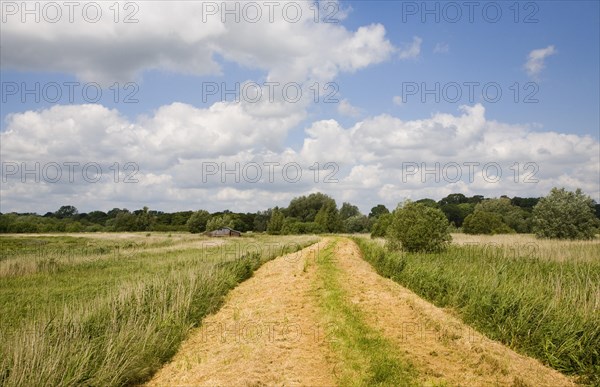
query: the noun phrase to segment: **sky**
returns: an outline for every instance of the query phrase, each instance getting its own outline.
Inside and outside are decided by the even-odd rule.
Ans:
[[[207,1],[39,2],[1,1],[0,66],[1,85],[0,152],[1,163],[0,212],[47,212],[72,204],[81,211],[149,208],[166,212],[192,210],[251,212],[288,204],[293,197],[322,191],[341,202],[356,204],[364,214],[379,203],[391,208],[408,199],[441,198],[451,194],[534,197],[545,196],[552,187],[579,188],[600,202],[600,3],[596,1],[317,1]]]

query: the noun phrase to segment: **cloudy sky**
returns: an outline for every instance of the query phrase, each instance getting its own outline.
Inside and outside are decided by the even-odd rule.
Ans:
[[[195,209],[253,211],[287,205],[292,197],[319,191],[358,205],[364,213],[380,202],[391,208],[404,199],[439,198],[458,192],[468,195],[544,196],[553,186],[580,189],[600,201],[600,52],[600,10],[598,1],[468,2],[358,1],[179,2],[155,1],[107,2],[1,2],[0,56],[2,87],[0,137],[2,170],[0,212],[47,212],[70,203],[82,211],[148,207],[164,211]]]

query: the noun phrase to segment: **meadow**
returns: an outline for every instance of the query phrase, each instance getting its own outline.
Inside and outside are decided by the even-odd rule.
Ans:
[[[317,241],[316,236],[249,236],[241,238],[216,239],[185,233],[97,233],[99,234],[15,235],[0,235],[0,386],[49,385],[94,385],[111,386],[141,383],[146,380],[174,354],[190,329],[199,324],[204,316],[218,309],[229,290],[248,277],[265,262],[283,254],[296,251]]]
[[[353,238],[360,247],[365,259],[383,276],[390,278],[437,305],[445,308],[490,338],[497,340],[522,353],[539,359],[544,363],[564,373],[577,376],[580,383],[600,385],[600,244],[599,240],[582,242],[570,241],[538,240],[529,235],[469,236],[455,233],[452,245],[443,253],[434,254],[391,252],[386,249],[384,241],[358,237]]]

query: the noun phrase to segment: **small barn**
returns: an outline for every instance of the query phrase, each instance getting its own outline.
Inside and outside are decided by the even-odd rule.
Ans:
[[[227,227],[224,227],[219,229],[207,232],[206,234],[211,237],[239,237],[241,236],[241,232],[232,229]]]

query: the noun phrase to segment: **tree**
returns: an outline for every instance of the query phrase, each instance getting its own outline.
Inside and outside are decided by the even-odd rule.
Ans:
[[[204,210],[198,210],[192,214],[189,218],[186,223],[187,230],[191,233],[200,233],[206,230],[207,223],[210,217],[209,212]]]
[[[78,212],[77,208],[71,205],[67,205],[65,206],[61,206],[54,214],[55,217],[61,219],[67,218],[71,218],[75,217],[78,213]]]
[[[479,203],[484,200],[484,196],[480,195],[475,195],[469,198],[468,197],[468,202],[472,204],[476,204]]]
[[[390,212],[385,205],[381,204],[378,204],[378,205],[372,208],[368,216],[370,218],[376,218],[380,216],[385,214],[389,214]]]
[[[116,214],[115,218],[107,221],[107,226],[111,226],[114,231],[135,231],[135,223],[136,219],[135,215],[131,213],[126,209],[120,211]]]
[[[288,217],[296,218],[300,221],[305,222],[310,222],[315,221],[316,216],[320,209],[326,205],[332,205],[336,207],[335,200],[327,195],[320,193],[314,193],[307,196],[303,196],[292,199],[284,214]]]
[[[358,216],[361,215],[359,210],[358,207],[347,202],[344,202],[341,207],[339,211],[339,214],[342,221],[354,216]]]
[[[206,225],[206,231],[213,231],[222,228],[227,227],[233,229],[235,228],[235,222],[231,214],[226,213],[228,214],[224,214],[210,217]]]
[[[540,200],[533,209],[533,230],[537,237],[542,238],[573,239],[593,239],[598,231],[599,222],[595,215],[595,203],[590,197],[586,195],[579,188],[574,192],[566,191],[565,188],[553,188],[548,195]]]
[[[393,218],[391,213],[387,213],[379,216],[376,220],[372,227],[371,232],[371,238],[381,237],[385,237],[388,229],[391,223]]]
[[[444,205],[451,204],[456,204],[456,205],[464,203],[468,203],[469,201],[464,194],[458,193],[453,193],[455,194],[450,194],[444,198],[439,201],[438,204],[443,207]]]
[[[389,248],[393,250],[397,250],[401,249],[410,252],[436,252],[444,250],[451,240],[448,228],[449,224],[447,218],[441,210],[427,206],[421,203],[415,203],[407,200],[402,207],[399,206],[394,212],[392,222],[388,229],[386,234]]]
[[[285,235],[310,234],[319,234],[325,232],[320,225],[315,222],[301,222],[294,218],[284,218],[283,225],[280,234]]]
[[[341,223],[339,213],[336,206],[334,201],[333,203],[329,202],[324,205],[319,211],[315,217],[315,221],[321,228],[327,232],[337,232],[341,230]]]
[[[486,234],[490,235],[493,234],[510,233],[514,231],[503,222],[501,216],[496,213],[480,210],[467,216],[464,221],[462,228],[464,233],[471,234]]]
[[[459,204],[446,204],[440,207],[447,218],[449,222],[453,223],[457,227],[461,227],[466,217],[473,212],[475,205],[471,203],[463,203]]]
[[[539,199],[540,198],[527,198],[515,197],[511,199],[511,204],[512,204],[521,208],[527,211],[531,212],[534,206],[538,203]]]
[[[285,217],[282,211],[277,207],[272,210],[271,217],[267,223],[267,233],[276,235],[281,233],[284,223]]]
[[[156,216],[150,212],[147,206],[144,206],[142,210],[135,211],[135,216],[136,214],[134,229],[136,231],[148,231],[152,229],[152,227],[156,220]]]
[[[273,210],[269,209],[265,211],[259,211],[257,212],[255,217],[254,218],[253,226],[253,230],[257,232],[263,232],[267,230],[267,224],[271,217],[272,211]]]
[[[512,204],[510,199],[506,197],[502,197],[497,199],[487,199],[478,204],[475,208],[475,211],[483,211],[493,213],[499,216],[504,224],[508,226],[512,230],[522,233],[530,232],[530,215],[527,211]]]
[[[367,216],[363,215],[356,215],[348,218],[343,221],[343,227],[345,232],[350,233],[358,233],[367,232],[369,227],[369,220]]]
[[[100,225],[104,225],[107,219],[107,214],[101,211],[93,211],[88,214],[88,218],[91,223],[100,224]]]
[[[416,203],[421,203],[430,207],[434,208],[438,208],[440,207],[438,203],[434,200],[429,198],[425,198],[423,199],[417,200]]]

